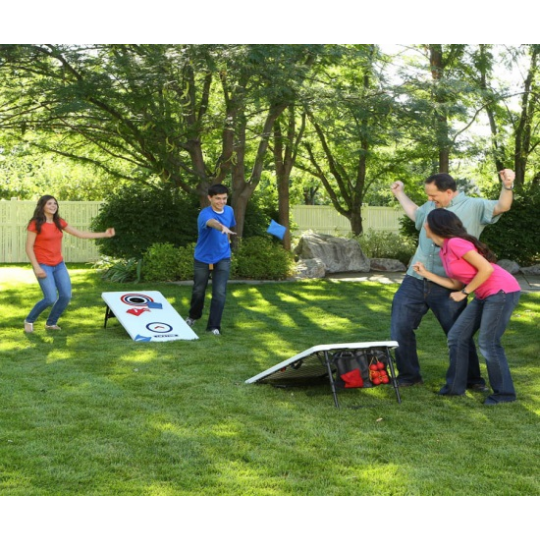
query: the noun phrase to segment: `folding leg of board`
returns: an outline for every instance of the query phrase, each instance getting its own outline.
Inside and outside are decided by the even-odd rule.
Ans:
[[[338,393],[335,382],[335,357],[343,351],[361,351],[384,358],[384,363],[390,371],[390,384],[394,387],[397,403],[401,402],[391,350],[397,347],[398,343],[394,341],[384,341],[382,342],[367,342],[319,345],[306,350],[272,367],[245,381],[246,384],[257,383],[264,383],[279,387],[298,386],[306,386],[317,384],[326,383],[330,385],[335,406],[339,407]]]

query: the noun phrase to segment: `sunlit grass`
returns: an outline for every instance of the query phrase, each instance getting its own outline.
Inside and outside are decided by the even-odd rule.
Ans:
[[[242,495],[411,495],[448,494],[539,495],[540,389],[539,294],[524,294],[504,340],[519,398],[516,403],[490,408],[482,406],[482,395],[472,393],[453,399],[437,396],[448,362],[443,332],[429,314],[417,332],[425,386],[402,389],[402,405],[398,405],[390,387],[340,393],[341,410],[335,409],[328,387],[276,389],[265,385],[245,385],[244,380],[291,356],[320,343],[389,340],[390,306],[397,285],[320,281],[257,285],[230,284],[221,339],[205,334],[203,320],[196,327],[200,340],[157,343],[135,343],[114,318],[104,330],[102,291],[159,290],[184,317],[189,305],[190,287],[156,283],[133,286],[103,283],[94,272],[83,267],[72,270],[74,298],[61,321],[62,333],[46,333],[40,320],[33,335],[23,334],[22,321],[41,294],[29,267],[0,267],[0,354],[2,407],[0,411],[0,493],[4,495]]]

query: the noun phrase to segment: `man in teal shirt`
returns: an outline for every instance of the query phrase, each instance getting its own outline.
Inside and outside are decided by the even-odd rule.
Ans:
[[[445,208],[453,212],[461,219],[469,234],[478,238],[485,226],[497,222],[501,214],[510,209],[513,199],[512,191],[515,175],[513,171],[506,169],[499,173],[502,183],[502,189],[498,200],[489,200],[469,197],[458,191],[455,181],[449,174],[441,173],[433,175],[425,180],[425,191],[429,201],[419,207],[405,194],[403,183],[399,181],[392,184],[391,189],[409,218],[413,220],[419,233],[419,244],[412,263],[422,262],[429,271],[441,276],[446,276],[439,254],[439,249],[427,236],[423,226],[429,212],[435,208]],[[417,352],[415,331],[419,327],[422,317],[431,309],[446,335],[466,305],[466,294],[460,302],[453,301],[450,297],[451,291],[424,279],[415,272],[411,263],[404,279],[393,300],[391,322],[391,339],[397,341],[399,346],[396,350],[396,361],[399,373],[398,382],[399,386],[410,386],[423,383]],[[471,339],[469,350],[468,388],[482,390],[486,389],[485,382],[480,373],[479,361],[474,343]]]

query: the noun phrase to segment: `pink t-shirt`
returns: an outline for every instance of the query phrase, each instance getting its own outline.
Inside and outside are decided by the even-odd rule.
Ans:
[[[478,271],[475,267],[466,261],[462,256],[471,251],[478,251],[474,245],[470,241],[460,238],[445,239],[439,253],[445,270],[450,278],[458,280],[465,284],[469,284],[476,275]],[[496,294],[500,291],[507,293],[516,292],[521,290],[517,280],[508,272],[496,264],[490,263],[494,271],[485,282],[474,291],[476,296],[480,299],[484,299],[488,296]]]

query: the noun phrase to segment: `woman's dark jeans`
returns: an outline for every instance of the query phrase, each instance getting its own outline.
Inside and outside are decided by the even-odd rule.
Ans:
[[[398,381],[415,383],[422,380],[418,357],[415,331],[419,326],[424,315],[431,309],[441,326],[446,336],[466,306],[466,301],[458,302],[453,301],[450,297],[452,291],[427,280],[406,275],[393,300],[391,322],[391,339],[397,341],[399,346],[396,350],[396,362],[399,372]],[[481,376],[478,356],[472,336],[464,346],[467,348],[468,370],[467,385],[482,385],[486,383]]]
[[[505,293],[501,291],[482,300],[475,298],[461,314],[448,335],[448,342],[450,354],[450,366],[447,373],[447,383],[441,390],[441,394],[454,395],[459,395],[465,392],[467,380],[467,343],[479,329],[478,344],[481,353],[486,361],[487,368],[490,384],[494,393],[487,398],[486,404],[513,401],[517,398],[504,349],[501,344],[501,338],[507,328],[511,315],[518,303],[521,292]]]

